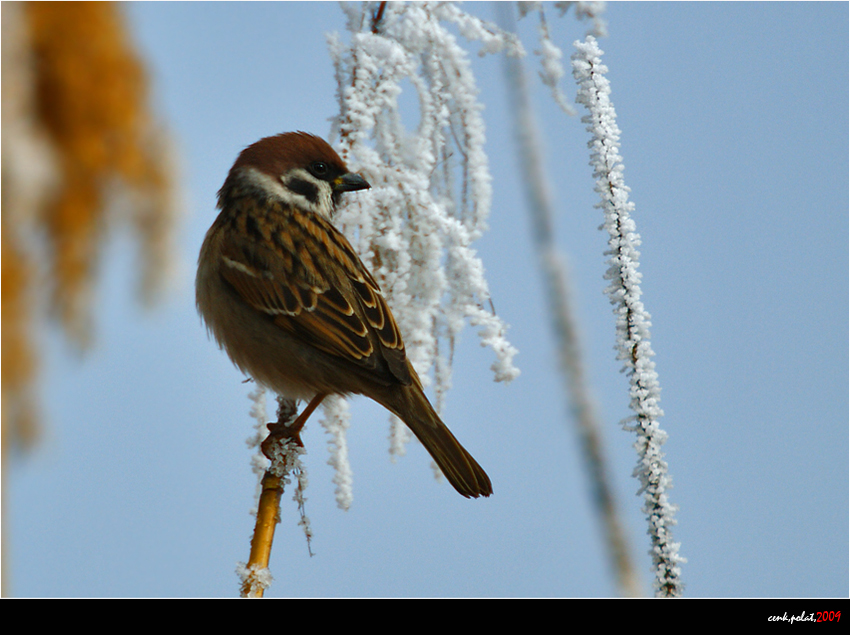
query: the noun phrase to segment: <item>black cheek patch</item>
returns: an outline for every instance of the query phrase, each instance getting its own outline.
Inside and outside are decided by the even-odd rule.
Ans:
[[[286,186],[293,192],[303,196],[312,204],[318,203],[318,189],[314,184],[302,179],[296,178],[292,178],[286,182]]]

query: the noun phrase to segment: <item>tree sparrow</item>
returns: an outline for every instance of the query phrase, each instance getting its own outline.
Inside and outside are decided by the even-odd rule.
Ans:
[[[404,421],[426,448],[454,488],[465,497],[489,496],[493,491],[489,477],[439,418],[424,394],[419,377],[407,357],[399,329],[379,287],[346,238],[330,222],[341,193],[369,188],[367,180],[348,171],[340,156],[322,139],[299,131],[265,138],[242,150],[217,196],[220,213],[207,234],[200,252],[196,284],[196,305],[207,327],[238,368],[285,398],[309,401],[304,418],[329,394],[362,394],[376,401]]]

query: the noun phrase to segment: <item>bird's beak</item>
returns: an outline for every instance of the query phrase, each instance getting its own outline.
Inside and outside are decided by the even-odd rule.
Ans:
[[[344,192],[361,190],[370,188],[370,185],[364,178],[357,174],[351,173],[347,173],[338,177],[333,181],[332,185],[334,192]]]

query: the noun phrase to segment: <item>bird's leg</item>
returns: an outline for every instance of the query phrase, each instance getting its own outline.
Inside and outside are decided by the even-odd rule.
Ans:
[[[280,400],[280,406],[278,410],[278,422],[266,424],[270,434],[262,443],[261,448],[264,455],[270,459],[274,458],[273,445],[281,441],[292,440],[298,445],[303,447],[303,443],[300,437],[300,433],[309,417],[327,395],[326,393],[319,393],[310,401],[299,416],[293,421],[292,402],[288,400]]]

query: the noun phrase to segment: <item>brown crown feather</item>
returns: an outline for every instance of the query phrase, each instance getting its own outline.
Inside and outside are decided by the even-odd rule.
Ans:
[[[322,161],[339,170],[340,175],[348,172],[346,165],[333,148],[321,138],[301,131],[283,133],[261,139],[243,150],[233,165],[232,172],[242,167],[251,166],[273,176],[279,176],[294,168],[305,167],[316,161]]]

